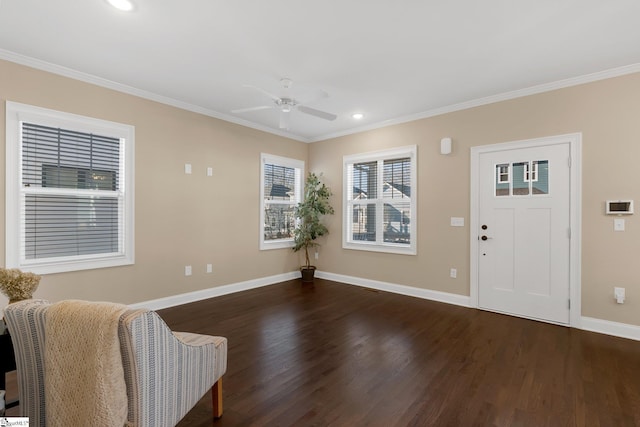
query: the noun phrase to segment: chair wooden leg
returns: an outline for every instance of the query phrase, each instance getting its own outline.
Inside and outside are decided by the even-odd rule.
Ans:
[[[222,385],[222,378],[219,378],[217,382],[213,386],[211,390],[212,392],[213,412],[214,418],[220,418],[223,413],[223,408]]]

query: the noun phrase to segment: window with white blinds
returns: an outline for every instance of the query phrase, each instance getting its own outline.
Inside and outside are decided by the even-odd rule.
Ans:
[[[344,183],[343,248],[354,249],[407,254],[416,254],[417,182],[416,145],[377,152],[344,156]]]
[[[304,161],[266,154],[261,154],[261,184],[260,249],[273,249],[293,246],[293,232],[296,224],[295,209],[302,196],[302,179],[304,167]]]
[[[39,273],[57,272],[129,264],[133,263],[133,198],[132,194],[133,162],[133,127],[19,104],[8,103],[7,148],[7,181],[12,190],[8,196],[9,208],[13,214],[7,216],[7,231],[11,225],[13,231],[7,241],[7,264]],[[10,167],[9,162],[20,166]]]

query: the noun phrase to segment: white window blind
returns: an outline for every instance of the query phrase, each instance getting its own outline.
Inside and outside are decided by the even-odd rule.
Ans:
[[[17,104],[7,106],[12,120],[8,120],[7,139],[8,147],[7,168],[8,198],[9,210],[16,215],[7,215],[7,230],[10,226],[16,230],[7,238],[7,264],[39,273],[55,272],[129,264],[133,262],[133,196],[126,193],[132,192],[133,132],[132,127]],[[9,162],[14,159],[18,160],[19,168],[9,167]],[[17,132],[10,131],[9,127],[17,126]]]
[[[22,177],[24,200],[25,256],[26,260],[59,257],[65,257],[92,254],[116,254],[121,252],[122,242],[119,220],[123,195],[119,184],[120,156],[121,139],[22,122]]]
[[[293,232],[296,224],[295,215],[295,209],[302,196],[302,177],[304,166],[304,162],[298,160],[265,154],[261,155],[261,226],[260,249],[271,249],[293,246]]]
[[[416,147],[412,146],[378,152],[344,156],[344,188],[343,243],[344,248],[396,253],[416,254],[416,175]]]

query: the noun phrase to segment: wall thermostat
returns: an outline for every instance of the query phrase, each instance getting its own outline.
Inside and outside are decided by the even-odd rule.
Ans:
[[[628,215],[633,214],[633,200],[610,200],[606,202],[606,215]]]

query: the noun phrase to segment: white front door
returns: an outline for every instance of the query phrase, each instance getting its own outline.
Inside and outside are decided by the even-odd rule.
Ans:
[[[571,246],[570,195],[571,184],[570,161],[570,142],[478,153],[478,205],[477,234],[478,304],[479,308],[535,319],[564,324],[570,324],[570,250]]]

